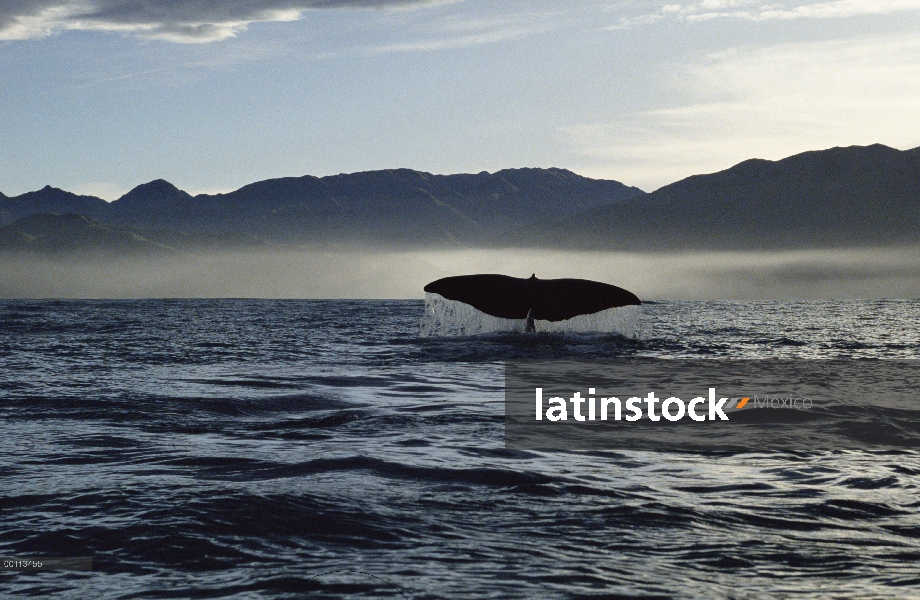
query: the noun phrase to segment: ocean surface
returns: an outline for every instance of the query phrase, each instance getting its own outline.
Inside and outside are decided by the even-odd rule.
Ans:
[[[147,301],[0,301],[0,556],[93,556],[92,571],[0,572],[0,596],[55,598],[472,598],[920,598],[920,455],[910,451],[862,451],[713,454],[639,452],[514,452],[504,448],[503,363],[509,359],[656,357],[678,358],[920,358],[920,301],[736,302],[659,302],[641,306],[635,336],[507,333],[464,337],[421,337],[422,301],[151,300]]]

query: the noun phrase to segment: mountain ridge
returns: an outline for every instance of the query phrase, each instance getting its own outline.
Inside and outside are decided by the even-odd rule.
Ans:
[[[537,227],[528,227],[514,236],[513,245],[578,249],[645,250],[703,249],[712,250],[736,250],[905,244],[920,243],[920,148],[902,151],[879,144],[803,152],[777,161],[749,159],[717,173],[690,176],[642,196],[615,205],[600,207]]]
[[[879,144],[807,151],[778,160],[749,159],[716,173],[693,175],[648,193],[615,181],[586,178],[564,169],[506,169],[490,173],[439,175],[408,169],[393,169],[324,176],[287,177],[254,182],[228,193],[190,195],[161,178],[139,185],[112,203],[50,187],[11,198],[0,197],[0,221],[9,227],[18,210],[85,214],[106,227],[123,228],[172,248],[243,245],[262,247],[440,248],[507,247],[634,251],[713,250],[760,250],[920,244],[920,147],[902,151]]]
[[[321,243],[325,244],[442,245],[447,239],[457,246],[475,246],[531,221],[554,219],[643,194],[642,190],[615,181],[586,178],[563,169],[507,169],[493,173],[435,175],[406,168],[324,176],[286,177],[255,182],[228,193],[190,195],[162,179],[141,184],[111,203],[50,188],[0,201],[0,223],[7,225],[19,218],[40,212],[60,214],[84,214],[99,221],[144,229],[168,229],[196,235],[221,235],[237,233],[281,244]]]

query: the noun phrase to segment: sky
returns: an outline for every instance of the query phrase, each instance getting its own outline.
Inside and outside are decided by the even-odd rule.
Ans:
[[[161,177],[192,193],[228,191],[254,181],[283,176],[322,175],[402,167],[437,173],[478,172],[517,167],[563,167],[585,176],[614,179],[650,191],[689,175],[718,171],[749,158],[777,159],[807,150],[879,143],[906,150],[920,143],[920,0],[736,0],[508,1],[266,0],[262,2],[194,0],[0,0],[0,191],[10,196],[50,185],[113,200],[137,185]]]

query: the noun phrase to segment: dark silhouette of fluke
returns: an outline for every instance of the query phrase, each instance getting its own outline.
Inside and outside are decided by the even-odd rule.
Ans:
[[[582,314],[591,314],[611,308],[632,305],[641,305],[639,298],[627,290],[604,283],[581,279],[554,279],[540,280],[534,275],[527,279],[495,274],[481,274],[441,278],[423,287],[425,292],[436,293],[447,299],[465,303],[485,313],[499,318],[527,320],[527,331],[534,331],[534,320],[559,321],[569,319]]]

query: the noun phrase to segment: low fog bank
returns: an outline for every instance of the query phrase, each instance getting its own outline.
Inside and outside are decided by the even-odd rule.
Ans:
[[[0,298],[170,298],[209,297],[304,298],[422,298],[425,283],[444,276],[475,273],[501,273],[523,277],[536,273],[539,278],[576,277],[604,281],[629,289],[644,299],[733,299],[914,298],[920,289],[920,248],[890,248],[773,252],[625,253],[533,250],[333,251],[256,250],[126,258],[42,258],[26,254],[0,256]]]

